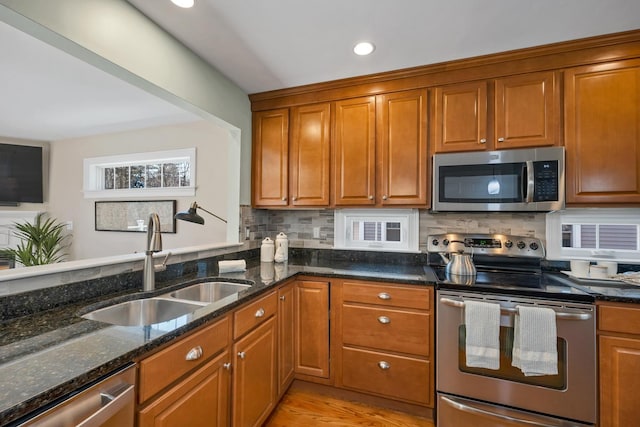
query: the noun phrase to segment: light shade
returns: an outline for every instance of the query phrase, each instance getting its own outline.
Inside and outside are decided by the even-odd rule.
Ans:
[[[190,8],[194,6],[194,0],[171,0],[175,5],[180,7],[183,8]]]
[[[363,56],[371,54],[375,49],[375,46],[370,42],[359,42],[354,46],[353,51],[358,55]]]
[[[198,205],[197,202],[193,202],[190,207],[187,211],[178,212],[174,217],[177,220],[181,220],[195,223],[203,225],[205,221],[204,222],[204,218],[197,213],[197,209],[201,209],[211,215],[223,222],[227,222],[226,220],[218,216]]]

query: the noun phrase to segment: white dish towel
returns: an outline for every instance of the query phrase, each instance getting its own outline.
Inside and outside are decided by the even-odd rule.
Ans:
[[[500,346],[499,339],[500,317],[500,305],[492,303],[465,300],[465,317],[466,339],[465,343],[466,359],[466,365],[469,367],[476,367],[497,370],[500,364]]]
[[[512,358],[512,366],[519,368],[527,376],[558,375],[558,364],[556,318],[555,311],[549,308],[525,306],[517,306],[518,313],[515,317],[514,330],[514,340]]]

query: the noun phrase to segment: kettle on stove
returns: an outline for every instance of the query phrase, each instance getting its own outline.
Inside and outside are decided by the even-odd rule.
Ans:
[[[446,263],[445,271],[447,275],[468,276],[476,276],[476,269],[472,259],[472,255],[464,252],[464,249],[453,252],[448,252],[447,255],[440,253],[440,255]],[[464,243],[463,241],[453,240],[449,243]]]

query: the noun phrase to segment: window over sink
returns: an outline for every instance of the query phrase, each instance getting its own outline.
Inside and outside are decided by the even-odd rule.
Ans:
[[[605,259],[635,263],[640,261],[640,209],[568,209],[563,211],[552,212],[546,215],[547,258],[554,260],[565,260],[574,258]]]

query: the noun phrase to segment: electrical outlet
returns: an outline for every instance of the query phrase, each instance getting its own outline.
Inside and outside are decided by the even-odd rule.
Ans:
[[[73,229],[73,222],[71,221],[67,221],[66,224],[66,228],[68,231],[72,231]]]
[[[250,229],[249,227],[245,227],[245,240],[249,240],[250,238]]]
[[[319,239],[320,237],[320,227],[313,227],[313,238]]]

